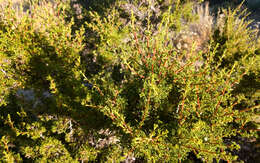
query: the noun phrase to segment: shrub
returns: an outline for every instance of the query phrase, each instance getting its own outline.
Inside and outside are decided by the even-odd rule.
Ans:
[[[71,162],[86,162],[90,161],[103,162],[117,162],[136,159],[145,162],[175,162],[188,161],[193,154],[204,162],[210,162],[221,159],[229,161],[237,160],[237,156],[232,155],[230,151],[240,148],[238,144],[231,139],[236,136],[241,136],[245,137],[256,136],[256,129],[249,125],[259,106],[256,100],[247,98],[243,93],[235,91],[240,87],[245,76],[257,71],[255,65],[258,61],[256,54],[258,48],[254,38],[256,34],[247,29],[247,22],[243,19],[237,20],[237,11],[228,10],[216,27],[202,27],[204,19],[209,24],[213,23],[210,18],[206,19],[207,12],[193,12],[193,6],[198,4],[193,2],[177,0],[167,5],[160,11],[155,9],[160,7],[164,2],[148,1],[142,4],[137,1],[130,4],[125,1],[116,1],[113,7],[102,13],[107,16],[101,17],[97,12],[85,11],[92,19],[86,23],[86,29],[91,31],[93,35],[84,37],[84,28],[73,30],[73,19],[69,14],[71,9],[68,2],[54,3],[47,3],[43,5],[34,4],[30,11],[19,18],[12,10],[10,5],[4,8],[0,21],[1,82],[6,83],[0,89],[4,97],[0,110],[1,133],[0,156],[2,161],[11,162],[16,161]],[[191,26],[200,29],[204,29],[207,33],[198,48],[199,40],[194,40],[188,47],[179,49],[176,45],[179,35],[185,31],[195,30]],[[93,63],[87,63],[81,55],[84,48],[84,41],[88,43],[93,41],[94,35],[95,46],[89,53],[93,59]],[[139,4],[138,13],[143,15],[142,19],[132,12],[127,16],[120,6]],[[90,71],[91,64],[98,65],[95,70]],[[202,13],[202,17],[197,14]]]
[[[67,132],[67,123],[72,120],[64,115],[61,117],[57,115],[60,112],[68,114],[70,113],[62,107],[71,108],[62,101],[66,99],[71,100],[71,104],[75,106],[75,100],[77,96],[81,96],[80,90],[83,86],[79,72],[81,66],[79,53],[83,47],[82,43],[84,30],[82,28],[73,35],[71,28],[74,21],[68,22],[65,21],[68,4],[63,3],[57,4],[47,3],[31,4],[31,8],[25,14],[21,8],[16,13],[12,8],[12,3],[3,6],[1,18],[0,35],[1,63],[5,64],[1,69],[1,82],[6,83],[5,87],[1,91],[10,90],[5,95],[5,106],[1,106],[1,144],[0,157],[2,161],[6,161],[19,160],[21,155],[25,160],[54,161],[58,162],[71,160],[70,154],[60,135]],[[72,96],[71,92],[77,93],[74,99],[68,97]],[[67,136],[67,142],[70,137],[71,131]],[[42,94],[49,95],[49,98],[42,96]],[[57,126],[62,127],[56,130]],[[57,93],[58,89],[62,91]],[[31,100],[37,99],[36,102]]]

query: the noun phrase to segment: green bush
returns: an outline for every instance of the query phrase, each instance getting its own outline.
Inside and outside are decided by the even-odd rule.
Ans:
[[[11,3],[3,8],[0,20],[0,62],[1,66],[0,136],[0,159],[4,162],[34,161],[39,162],[119,162],[133,159],[145,162],[178,162],[192,160],[191,155],[205,162],[212,162],[220,159],[230,161],[236,160],[237,156],[232,155],[231,151],[239,149],[239,145],[231,139],[237,136],[248,137],[256,136],[257,129],[251,125],[252,117],[257,115],[259,105],[254,93],[257,92],[257,88],[252,87],[249,94],[241,89],[246,76],[252,75],[257,78],[259,70],[256,66],[259,61],[257,50],[256,33],[247,28],[248,24],[244,19],[238,19],[239,10],[225,11],[223,16],[218,18],[216,25],[213,21],[204,22],[208,12],[193,12],[192,8],[199,3],[178,0],[173,2],[155,1],[140,4],[136,12],[127,13],[121,5],[130,5],[127,1],[117,1],[100,15],[90,10],[85,12],[89,18],[81,28],[75,29],[73,18],[69,14],[72,9],[69,1],[64,2],[31,4],[29,12],[13,11]],[[208,33],[202,40],[196,36],[187,38],[186,33],[191,33],[195,26],[198,34],[202,34],[200,29]],[[84,52],[87,44],[95,44],[85,56]],[[134,1],[132,5],[137,6],[140,1]],[[176,43],[183,44],[181,49]],[[203,23],[209,25],[203,29]]]

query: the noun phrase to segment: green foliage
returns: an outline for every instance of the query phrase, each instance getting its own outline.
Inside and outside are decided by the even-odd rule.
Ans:
[[[256,34],[248,28],[248,24],[244,18],[238,20],[238,9],[224,11],[224,17],[219,17],[215,27],[208,37],[207,50],[199,51],[197,47],[199,40],[193,40],[189,48],[179,50],[176,46],[176,37],[182,32],[190,30],[189,24],[197,20],[198,15],[194,15],[193,6],[198,4],[191,1],[183,1],[178,0],[169,2],[159,1],[151,1],[141,4],[137,0],[132,5],[139,7],[136,13],[132,12],[127,16],[120,6],[129,4],[124,1],[114,1],[112,7],[105,10],[101,5],[98,9],[103,12],[85,11],[89,19],[78,30],[71,15],[70,1],[66,2],[31,4],[29,12],[13,11],[11,3],[3,8],[3,13],[0,18],[0,95],[0,160],[4,162],[32,161],[39,162],[120,162],[131,158],[145,162],[170,162],[189,161],[191,153],[204,162],[212,162],[220,159],[230,161],[236,160],[237,156],[233,155],[229,152],[240,147],[232,138],[238,136],[248,137],[256,136],[255,126],[250,125],[259,108],[256,92],[257,87],[245,88],[250,76],[258,82],[259,68],[255,67],[259,62],[258,52],[260,48],[256,41]],[[90,48],[88,55],[84,55],[84,50],[90,44],[95,44],[94,48]],[[153,8],[164,5],[160,13]],[[85,61],[92,58],[91,62]]]

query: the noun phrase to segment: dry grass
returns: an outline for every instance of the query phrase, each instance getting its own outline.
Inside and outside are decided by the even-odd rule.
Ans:
[[[174,42],[177,46],[178,51],[179,50],[190,50],[194,43],[195,45],[195,51],[197,52],[201,51],[206,52],[208,49],[208,43],[210,39],[212,32],[213,20],[213,16],[210,15],[209,8],[209,3],[204,3],[206,4],[198,5],[194,8],[194,12],[197,16],[197,21],[190,23],[186,29],[182,31],[175,37]]]

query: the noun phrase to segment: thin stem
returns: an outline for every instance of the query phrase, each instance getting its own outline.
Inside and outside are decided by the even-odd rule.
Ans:
[[[198,91],[199,91],[198,85],[196,85],[196,89],[197,101],[198,109],[200,110],[201,109],[200,104],[199,95]],[[199,115],[197,111],[196,111],[198,118],[199,116]]]

